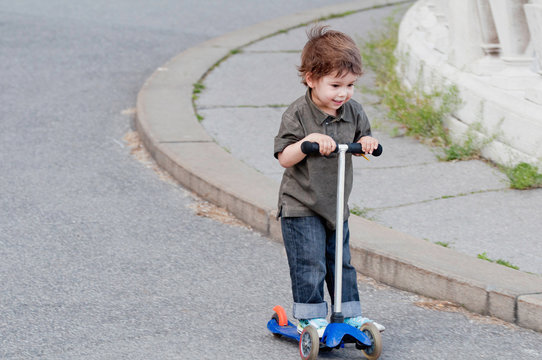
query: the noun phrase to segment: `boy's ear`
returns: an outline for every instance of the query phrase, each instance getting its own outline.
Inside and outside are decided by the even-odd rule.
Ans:
[[[305,76],[305,80],[309,88],[314,88],[315,83],[313,77],[312,73],[308,72],[307,72]]]

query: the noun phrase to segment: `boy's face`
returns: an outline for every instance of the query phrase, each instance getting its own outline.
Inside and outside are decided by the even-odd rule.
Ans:
[[[326,113],[336,117],[337,113],[337,110],[352,97],[354,90],[354,84],[358,77],[352,73],[348,73],[340,77],[337,77],[335,72],[334,74],[327,75],[317,80],[312,79],[311,74],[307,74],[306,79],[308,86],[312,89],[311,93],[311,97],[316,106]]]

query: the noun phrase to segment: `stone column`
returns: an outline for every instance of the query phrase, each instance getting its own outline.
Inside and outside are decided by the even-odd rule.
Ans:
[[[542,75],[542,0],[538,4],[534,2],[533,3],[524,5],[525,10],[528,24],[532,40],[535,53],[535,67],[536,71]]]
[[[448,2],[448,14],[450,42],[449,56],[448,59],[449,63],[460,69],[483,57],[484,53],[480,45],[482,41],[481,29],[478,17],[478,10],[476,1],[470,0],[453,0]]]
[[[507,63],[513,65],[525,65],[530,63],[533,59],[525,53],[530,42],[530,36],[523,5],[529,0],[489,0],[491,9],[495,23],[498,36],[501,47],[501,59]]]
[[[542,75],[542,1],[524,5],[531,36],[532,38],[535,54],[534,70],[538,72],[538,74]],[[529,100],[542,105],[542,76],[540,77],[538,86],[535,86],[526,90],[525,97]]]
[[[489,55],[498,53],[500,50],[500,46],[497,31],[491,10],[489,0],[477,0],[478,12],[480,21],[482,37],[483,42],[481,46],[485,53]]]

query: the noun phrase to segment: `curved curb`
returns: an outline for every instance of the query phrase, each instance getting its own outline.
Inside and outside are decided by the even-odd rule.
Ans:
[[[192,103],[193,86],[219,61],[225,58],[234,50],[287,29],[333,14],[357,11],[403,2],[387,0],[359,0],[339,5],[312,10],[265,22],[212,39],[183,52],[161,67],[148,79],[138,94],[136,128],[145,146],[157,163],[186,187],[206,199],[226,209],[261,233],[281,242],[280,227],[275,215],[278,192],[278,184],[230,155],[214,142],[198,122]],[[398,232],[358,217],[350,217],[352,262],[359,272],[391,286],[435,298],[456,302],[477,313],[494,316],[542,332],[542,278],[483,261]]]

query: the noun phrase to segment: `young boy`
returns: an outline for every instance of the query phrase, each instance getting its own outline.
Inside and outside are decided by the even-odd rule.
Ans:
[[[358,327],[372,320],[362,317],[357,285],[356,270],[350,263],[348,219],[349,211],[347,203],[352,187],[352,157],[347,153],[346,160],[344,224],[335,224],[337,177],[337,155],[332,153],[338,143],[360,142],[364,152],[370,154],[378,147],[378,141],[372,137],[369,123],[362,106],[351,98],[356,80],[363,73],[360,53],[352,38],[340,32],[329,30],[327,26],[315,26],[308,33],[308,39],[301,56],[301,64],[298,69],[303,82],[308,88],[306,94],[292,103],[284,113],[279,131],[274,142],[274,155],[285,169],[279,193],[278,215],[281,219],[282,233],[289,263],[294,303],[293,316],[299,320],[298,331],[310,324],[316,328],[321,337],[327,325],[328,306],[324,299],[324,282],[326,283],[333,304],[335,245],[335,226],[344,226],[343,258],[342,311],[346,323]],[[318,142],[321,155],[306,156],[301,150],[301,144],[305,141]],[[382,325],[375,323],[380,332],[384,330]]]

